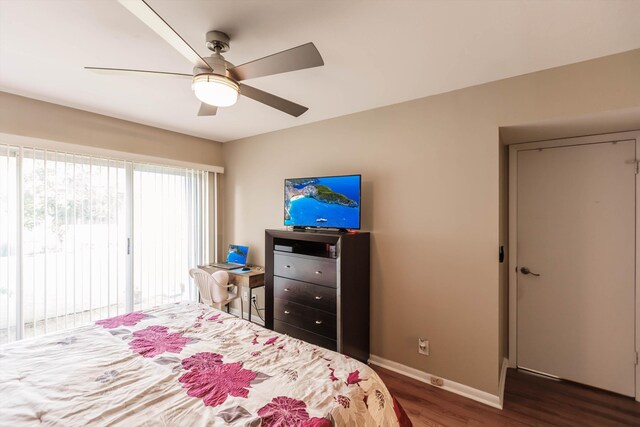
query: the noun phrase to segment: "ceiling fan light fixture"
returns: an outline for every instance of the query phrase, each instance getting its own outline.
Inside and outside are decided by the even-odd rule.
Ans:
[[[216,74],[209,73],[196,75],[193,79],[192,84],[192,88],[196,96],[201,102],[218,107],[227,107],[235,104],[239,94],[239,85],[234,81],[224,76]]]

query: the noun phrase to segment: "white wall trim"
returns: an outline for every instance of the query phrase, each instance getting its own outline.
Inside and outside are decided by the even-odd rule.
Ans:
[[[436,376],[444,381],[444,385],[441,387],[434,386],[430,382],[430,378],[434,375],[375,355],[370,355],[368,362],[372,364],[420,381],[430,385],[462,396],[468,398],[495,408],[502,409],[502,401],[501,397],[469,386]],[[506,376],[506,365],[502,365]]]
[[[166,158],[121,151],[100,148],[96,147],[24,136],[5,133],[0,133],[0,143],[27,148],[34,148],[59,151],[71,154],[101,157],[115,160],[126,161],[156,165],[179,167],[217,173],[224,173],[224,168],[219,166],[195,163]]]
[[[499,383],[499,396],[500,408],[503,408],[504,402],[504,393],[506,385],[506,381],[507,371],[510,365],[509,358],[504,358],[502,363],[500,376]]]
[[[636,242],[635,246],[636,250],[635,269],[635,309],[635,344],[636,358],[640,352],[640,174],[636,174],[636,204],[635,208],[636,212]],[[635,374],[636,378],[635,383],[635,400],[640,403],[640,364],[635,364]],[[636,160],[637,162],[640,155],[640,131],[636,136]]]
[[[517,306],[517,150],[513,146],[509,146],[509,163],[508,168],[509,172],[508,193],[509,212],[508,217],[509,248],[508,285],[508,318],[509,316],[508,345],[509,349],[508,356],[511,368],[517,368],[517,314],[516,310]]]

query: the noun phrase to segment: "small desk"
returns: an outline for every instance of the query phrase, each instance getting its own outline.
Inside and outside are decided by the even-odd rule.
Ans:
[[[265,286],[264,275],[264,267],[258,266],[249,266],[252,271],[244,272],[239,272],[232,270],[220,269],[210,265],[198,266],[211,274],[217,271],[226,271],[229,275],[229,284],[234,284],[241,288],[248,288],[249,292],[249,303],[248,320],[251,321],[252,293],[253,289]],[[241,313],[241,317],[243,318],[244,313]],[[242,299],[242,294],[240,296]]]

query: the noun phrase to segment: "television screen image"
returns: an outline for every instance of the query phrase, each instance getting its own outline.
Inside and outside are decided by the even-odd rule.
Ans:
[[[285,216],[284,225],[288,226],[309,227],[319,227],[353,229],[360,229],[360,211],[361,179],[360,175],[285,179]]]

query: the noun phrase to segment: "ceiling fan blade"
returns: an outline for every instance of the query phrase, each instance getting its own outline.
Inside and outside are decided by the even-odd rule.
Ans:
[[[240,93],[245,96],[286,113],[295,117],[298,117],[308,110],[308,108],[271,94],[244,84],[240,84]]]
[[[84,67],[84,69],[94,72],[102,74],[119,74],[132,73],[149,74],[164,75],[175,76],[179,77],[192,78],[191,74],[178,73],[172,72],[155,71],[147,70],[126,69],[114,68],[92,67]]]
[[[198,116],[212,116],[216,115],[218,107],[204,103],[201,103],[201,104],[200,108],[198,112]]]
[[[117,0],[128,10],[171,45],[194,65],[208,69],[212,69],[197,52],[158,14],[143,0]]]
[[[229,69],[228,70],[233,78],[238,81],[259,77],[315,67],[324,65],[324,61],[314,44],[310,42],[306,44],[261,58]]]

